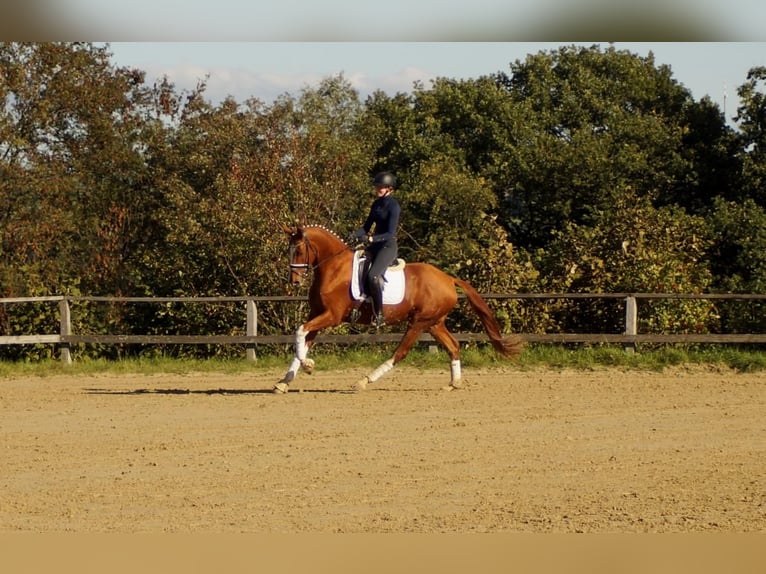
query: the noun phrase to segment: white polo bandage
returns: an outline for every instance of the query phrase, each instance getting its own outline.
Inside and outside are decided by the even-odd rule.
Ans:
[[[462,375],[461,370],[461,360],[453,360],[450,365],[451,369],[451,378],[452,382],[461,380]]]
[[[367,377],[370,383],[374,382],[393,368],[393,359],[389,359],[376,368],[371,374]]]
[[[298,360],[302,363],[306,359],[308,350],[306,343],[306,338],[307,332],[303,328],[302,324],[297,330],[295,336],[295,353]]]

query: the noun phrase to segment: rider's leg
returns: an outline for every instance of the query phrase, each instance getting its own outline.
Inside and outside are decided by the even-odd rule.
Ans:
[[[384,281],[383,275],[386,270],[394,261],[397,255],[397,246],[394,240],[381,248],[374,256],[374,260],[371,265],[368,274],[368,294],[372,297],[375,324],[378,328],[384,324],[382,296]]]
[[[380,328],[385,322],[383,311],[383,296],[382,292],[384,283],[383,277],[379,275],[370,276],[369,283],[369,293],[372,299],[373,307],[373,319],[377,328]]]

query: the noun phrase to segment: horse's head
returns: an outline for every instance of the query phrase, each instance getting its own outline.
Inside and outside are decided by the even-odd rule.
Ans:
[[[349,252],[348,246],[334,233],[321,226],[299,226],[295,228],[289,228],[283,225],[283,230],[289,237],[290,277],[290,282],[294,284],[300,283],[308,271],[329,266],[331,261],[337,261],[336,257],[345,252]]]
[[[309,242],[301,227],[292,228],[283,225],[283,231],[289,236],[289,265],[290,269],[289,282],[296,285],[301,283],[311,265],[312,267],[311,252],[309,246]]]

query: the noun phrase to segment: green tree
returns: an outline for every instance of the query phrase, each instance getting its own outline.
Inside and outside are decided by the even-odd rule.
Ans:
[[[704,293],[709,289],[712,279],[705,260],[710,240],[702,217],[689,215],[674,205],[654,208],[647,197],[640,197],[626,189],[613,208],[603,213],[591,227],[569,222],[564,229],[556,232],[556,238],[542,254],[538,263],[541,273],[543,291],[601,293]],[[647,303],[641,314],[643,328],[650,332],[704,332],[715,326],[717,317],[708,301],[659,301]],[[562,327],[569,329],[604,329],[618,333],[624,323],[624,313],[621,307],[610,309],[604,302],[596,302],[588,309],[580,308],[576,314],[568,307],[562,314]]]
[[[430,156],[429,148],[424,148],[423,128],[419,123],[414,109],[413,96],[400,93],[390,96],[381,91],[376,91],[365,102],[363,115],[360,119],[360,127],[368,141],[373,144],[377,161],[373,166],[373,171],[391,170],[396,173],[400,182],[406,181],[406,175],[414,164]]]
[[[707,219],[711,235],[714,239],[709,252],[710,261],[709,265],[716,278],[716,289],[724,292],[747,293],[766,293],[766,259],[763,255],[766,251],[766,208],[757,204],[752,198],[739,202],[725,201],[719,197]]]
[[[417,83],[411,96],[398,94],[392,98],[377,92],[367,101],[364,122],[371,141],[377,142],[377,168],[394,169],[401,182],[400,194],[404,205],[403,231],[408,242],[402,246],[407,257],[431,261],[438,265],[448,267],[475,256],[478,245],[483,244],[488,234],[487,223],[497,208],[497,199],[491,184],[495,159],[502,152],[507,121],[504,109],[511,102],[505,92],[489,76],[476,80],[457,81],[441,78],[434,81],[430,90]]]
[[[410,174],[411,188],[402,190],[400,199],[403,208],[402,229],[408,244],[403,251],[409,259],[429,262],[450,272],[454,272],[469,261],[480,258],[492,234],[490,215],[496,202],[495,196],[484,182],[459,165],[453,158],[438,156],[429,161],[418,164],[416,171]]]
[[[497,81],[505,86],[514,103],[516,121],[511,125],[504,157],[505,167],[499,171],[495,185],[504,202],[504,217],[517,241],[530,248],[543,247],[567,222],[590,225],[600,213],[610,209],[618,200],[622,189],[631,188],[638,195],[655,199],[673,192],[683,179],[689,161],[682,154],[684,129],[681,120],[684,108],[692,101],[689,92],[673,79],[669,66],[656,66],[653,56],[642,57],[610,47],[604,50],[595,45],[591,48],[563,47],[556,51],[531,55],[523,62],[515,61],[509,75],[497,74]]]
[[[682,176],[658,195],[655,205],[677,205],[692,213],[702,215],[712,207],[715,198],[720,197],[734,199],[741,197],[741,160],[738,156],[739,137],[733,129],[726,125],[724,117],[718,106],[706,96],[699,102],[691,102],[685,106],[681,121],[683,128],[681,154],[688,164]]]
[[[296,223],[322,224],[342,234],[358,223],[358,218],[370,196],[355,191],[362,185],[368,188],[371,148],[358,131],[361,106],[356,92],[341,76],[324,80],[318,87],[305,89],[297,98],[286,94],[269,106],[255,99],[240,105],[230,99],[214,107],[200,97],[170,105],[178,117],[170,139],[152,151],[153,169],[162,200],[155,214],[160,239],[146,252],[144,274],[153,294],[176,295],[272,294],[285,292],[287,272],[286,241],[281,225]],[[260,318],[278,331],[294,328],[296,318],[283,315],[282,308],[262,309]],[[204,323],[205,317],[186,317],[185,324]]]
[[[740,129],[741,137],[740,146],[743,164],[743,197],[752,199],[762,206],[766,206],[766,93],[763,88],[766,84],[766,66],[759,66],[750,69],[747,75],[747,81],[737,89],[741,102],[736,120]]]
[[[713,286],[715,291],[727,293],[766,293],[766,209],[751,198],[740,202],[726,201],[719,197],[708,216],[707,221],[713,241],[708,254],[708,265],[715,278]],[[720,305],[722,318],[722,329],[729,332],[760,332],[766,328],[766,322],[763,303],[744,302],[738,301]]]
[[[80,43],[0,44],[0,182],[0,231],[3,245],[1,265],[5,266],[3,291],[19,295],[69,292],[81,288],[89,292],[119,292],[124,286],[132,237],[139,236],[144,214],[140,200],[141,183],[147,173],[140,153],[142,121],[138,108],[146,103],[147,92],[142,86],[143,74],[136,70],[112,67],[107,49]]]

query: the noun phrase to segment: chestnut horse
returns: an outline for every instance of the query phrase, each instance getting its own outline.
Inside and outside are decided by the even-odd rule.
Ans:
[[[511,358],[521,353],[523,342],[515,335],[503,337],[498,323],[484,299],[469,283],[454,277],[427,263],[407,263],[404,270],[405,291],[403,300],[397,304],[384,304],[383,309],[386,324],[392,325],[407,321],[407,328],[392,357],[354,385],[357,390],[362,390],[377,380],[405,358],[421,334],[426,331],[447,350],[451,360],[451,381],[448,389],[459,388],[461,381],[460,346],[445,325],[446,318],[458,302],[457,286],[464,292],[473,310],[478,316],[495,350],[503,356]],[[313,271],[313,281],[310,287],[309,298],[310,313],[307,321],[298,328],[295,334],[295,355],[285,376],[274,387],[274,393],[286,393],[300,368],[309,373],[314,369],[314,361],[306,356],[320,330],[352,320],[352,312],[360,305],[351,295],[352,262],[354,250],[336,235],[320,226],[300,226],[294,229],[282,228],[289,235],[290,281],[298,285],[308,271]],[[356,322],[371,325],[373,316],[366,304]]]

